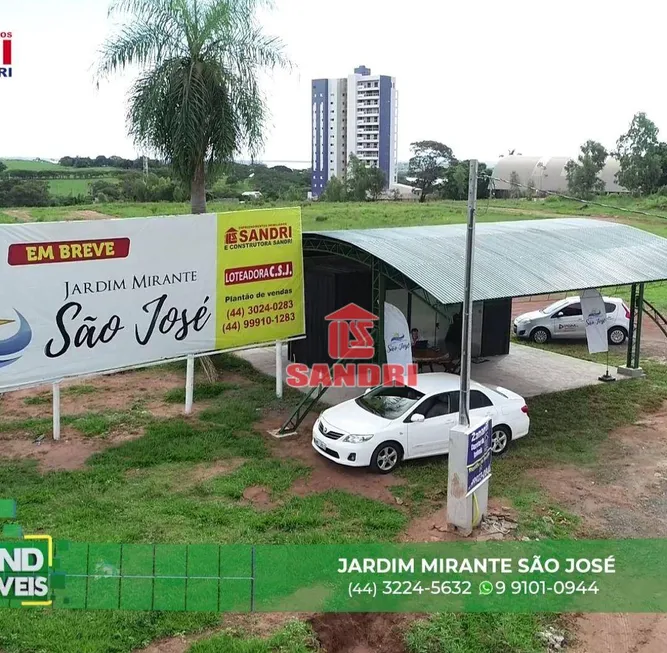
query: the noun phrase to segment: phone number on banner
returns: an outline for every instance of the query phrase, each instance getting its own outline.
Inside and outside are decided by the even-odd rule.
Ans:
[[[284,311],[286,311],[294,308],[294,300],[284,300],[282,301],[276,301],[269,303],[254,304],[246,308],[240,307],[231,308],[227,311],[226,316],[228,320],[236,320],[240,318],[245,318],[249,316],[262,315]]]
[[[273,316],[269,315],[230,322],[223,324],[222,329],[223,333],[227,333],[244,329],[251,329],[288,323],[296,320],[296,315],[293,311],[289,313],[279,313]]]
[[[470,581],[434,581],[429,583],[418,581],[402,581],[397,580],[377,582],[349,582],[347,592],[350,598],[356,595],[367,595],[374,597],[381,595],[421,595],[425,593],[434,595],[487,596],[494,594],[499,595],[544,595],[553,594],[557,595],[596,594],[600,591],[596,581],[575,580],[550,582],[542,581],[518,581],[506,582],[502,581],[492,582],[486,580],[478,583]]]

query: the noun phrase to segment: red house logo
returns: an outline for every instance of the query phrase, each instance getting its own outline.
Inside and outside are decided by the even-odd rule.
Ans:
[[[12,77],[12,32],[6,32],[0,31],[0,42],[1,46],[0,55],[0,78],[8,78]]]
[[[238,241],[238,233],[237,229],[233,228],[229,228],[225,234],[225,244],[229,245],[230,244],[236,244]]]
[[[374,343],[371,331],[378,317],[372,313],[353,303],[333,312],[326,316],[325,320],[329,322],[328,331],[328,354],[333,360],[344,359],[360,359],[367,360],[373,358],[375,351]]]
[[[371,362],[347,363],[336,362],[331,368],[325,363],[314,363],[311,370],[303,363],[291,363],[287,365],[287,384],[294,388],[323,386],[346,387],[375,387],[381,385],[415,385],[417,381],[417,365],[386,364],[380,365]],[[338,362],[342,359],[368,361],[374,357],[375,347],[371,331],[379,317],[356,304],[351,303],[325,316],[328,323],[328,356]]]

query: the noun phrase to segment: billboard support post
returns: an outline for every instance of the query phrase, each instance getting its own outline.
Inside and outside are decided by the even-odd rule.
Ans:
[[[190,415],[192,413],[194,392],[194,355],[188,355],[186,361],[186,375],[185,398],[185,407],[184,411],[186,415]]]
[[[280,399],[283,397],[283,343],[281,340],[277,340],[275,346],[276,377],[276,397]]]
[[[56,441],[60,440],[61,429],[60,416],[61,411],[60,400],[60,382],[54,382],[52,388],[53,416],[53,439]]]

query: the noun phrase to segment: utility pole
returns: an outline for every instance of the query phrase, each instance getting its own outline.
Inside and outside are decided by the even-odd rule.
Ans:
[[[149,170],[148,165],[148,160],[147,156],[143,156],[143,167],[144,179],[146,182],[148,174]]]
[[[464,298],[463,305],[462,328],[461,364],[459,407],[459,426],[470,427],[469,406],[471,362],[472,327],[472,309],[473,305],[472,280],[474,261],[475,224],[477,205],[477,186],[478,164],[477,160],[471,160],[469,174],[468,205],[468,215],[466,237]]]
[[[470,161],[468,200],[468,214],[465,251],[465,273],[462,324],[461,363],[459,402],[459,424],[450,430],[448,468],[447,522],[465,536],[470,535],[486,513],[488,502],[488,481],[491,463],[491,436],[492,426],[490,420],[480,421],[472,425],[470,421],[470,392],[474,258],[478,163],[476,159]]]

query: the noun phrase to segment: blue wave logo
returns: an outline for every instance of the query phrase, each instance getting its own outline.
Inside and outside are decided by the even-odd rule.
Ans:
[[[15,311],[19,321],[19,329],[15,334],[7,338],[0,339],[0,368],[5,367],[15,362],[21,358],[22,353],[28,346],[32,339],[32,330],[29,324],[22,314],[17,311]],[[2,327],[17,322],[13,319],[4,319],[0,318],[0,335],[2,335]]]
[[[399,335],[398,333],[394,333],[394,335],[392,337],[390,342],[396,342],[400,343],[401,342],[405,339],[405,335]]]

